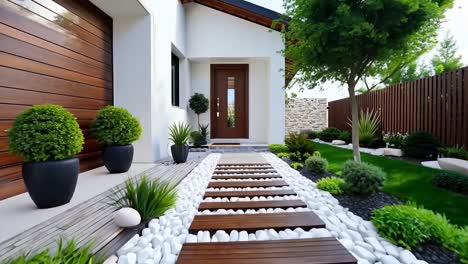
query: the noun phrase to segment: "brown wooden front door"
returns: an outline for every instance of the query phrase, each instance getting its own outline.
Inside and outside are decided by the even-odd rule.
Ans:
[[[215,64],[211,66],[211,138],[248,138],[248,64]]]

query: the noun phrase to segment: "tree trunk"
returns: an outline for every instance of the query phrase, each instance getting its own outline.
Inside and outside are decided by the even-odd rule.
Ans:
[[[353,154],[354,160],[360,162],[361,158],[359,148],[359,135],[358,122],[359,118],[358,107],[355,95],[355,83],[348,83],[348,89],[350,98],[352,114],[352,136]]]
[[[200,114],[197,114],[198,124],[198,130],[200,130]]]

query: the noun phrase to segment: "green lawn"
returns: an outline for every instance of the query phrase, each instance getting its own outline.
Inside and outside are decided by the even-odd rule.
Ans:
[[[437,212],[445,214],[450,221],[455,224],[468,226],[468,197],[435,187],[431,183],[432,178],[439,172],[439,170],[428,168],[413,163],[362,153],[362,160],[380,167],[387,173],[387,179],[384,187],[384,191],[394,196],[413,201],[420,205]],[[317,150],[328,160],[329,164],[328,170],[334,173],[340,174],[342,166],[346,160],[352,159],[352,151],[324,144],[315,143]]]

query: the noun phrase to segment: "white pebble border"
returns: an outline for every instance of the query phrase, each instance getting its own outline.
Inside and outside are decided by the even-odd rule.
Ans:
[[[284,179],[303,201],[307,203],[309,208],[321,218],[326,223],[326,227],[330,232],[334,236],[357,258],[359,264],[367,264],[371,263],[382,264],[423,264],[428,262],[417,259],[410,251],[394,245],[385,239],[379,236],[374,226],[370,221],[366,221],[350,212],[347,208],[343,208],[335,198],[330,193],[319,190],[314,182],[301,175],[299,172],[292,168],[285,162],[271,153],[264,153],[263,157],[282,175]]]

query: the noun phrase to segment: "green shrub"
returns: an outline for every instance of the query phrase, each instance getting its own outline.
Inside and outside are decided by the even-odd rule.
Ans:
[[[132,208],[138,211],[144,221],[156,218],[162,215],[175,204],[177,196],[175,188],[168,183],[162,183],[157,179],[150,179],[146,176],[143,176],[139,181],[132,179],[128,179],[125,183],[125,187],[122,189],[116,189],[114,193],[110,197],[114,205],[119,208],[128,207]]]
[[[201,135],[203,140],[206,141],[208,139],[209,133],[209,124],[202,124],[200,125],[199,126],[199,131]]]
[[[371,194],[379,191],[383,186],[386,175],[380,168],[370,164],[363,162],[357,162],[352,160],[348,160],[344,165],[342,171],[342,178],[346,181],[345,189],[353,193],[362,194]]]
[[[191,131],[190,125],[189,125],[182,122],[181,123],[177,123],[172,125],[169,129],[169,139],[176,145],[187,145],[187,143],[190,137]]]
[[[322,178],[317,181],[317,187],[318,189],[330,192],[332,194],[341,194],[344,192],[343,189],[345,182],[343,179],[335,177],[325,177],[327,178]]]
[[[365,112],[361,109],[358,125],[359,133],[359,142],[361,146],[366,147],[372,147],[373,142],[377,139],[377,134],[379,127],[379,118],[378,112],[371,111],[370,112],[368,108]]]
[[[442,154],[446,157],[455,158],[459,159],[468,160],[468,151],[463,148],[463,147],[456,146],[454,147],[449,147],[440,149],[441,154]]]
[[[203,137],[199,131],[193,131],[190,133],[190,137],[193,141],[194,145],[200,145],[197,143],[201,143],[199,142],[203,141]]]
[[[325,173],[327,169],[328,165],[328,161],[320,156],[317,156],[314,152],[314,155],[308,158],[305,162],[305,166],[308,171],[320,174]]]
[[[91,250],[92,242],[84,246],[79,248],[74,240],[69,241],[65,246],[63,242],[64,241],[60,240],[58,242],[58,247],[55,253],[51,255],[48,249],[34,254],[35,255],[24,255],[8,260],[1,262],[3,264],[63,264],[67,263],[74,264],[100,264],[104,262],[104,258],[95,257]]]
[[[280,158],[288,158],[289,157],[289,153],[285,152],[281,152],[276,155]]]
[[[403,142],[402,149],[405,155],[411,157],[423,159],[430,158],[436,158],[438,153],[438,148],[437,150],[439,144],[436,138],[433,137],[429,132],[421,131],[416,131],[418,132],[413,132],[408,135]]]
[[[207,112],[207,111],[209,108],[209,101],[203,94],[199,93],[194,93],[189,100],[189,107],[197,114],[198,120],[198,124],[200,124],[200,114]]]
[[[436,175],[433,179],[433,184],[438,187],[453,191],[459,193],[463,194],[468,195],[468,176],[463,175],[455,172],[448,171],[444,171]]]
[[[112,106],[107,106],[99,111],[95,120],[91,124],[91,132],[95,135],[98,142],[103,145],[127,145],[139,139],[142,133],[142,129],[138,120],[131,115],[129,111],[123,108]]]
[[[391,205],[378,209],[374,211],[371,220],[381,235],[394,243],[410,249],[425,242],[433,241],[437,241],[446,248],[453,251],[459,255],[463,263],[467,263],[468,259],[468,228],[460,228],[451,224],[444,216],[423,208],[419,208],[414,205]]]
[[[397,148],[401,148],[402,145],[407,135],[407,134],[404,135],[400,133],[387,133],[383,135],[383,139],[385,143],[386,143],[390,146],[388,147]]]
[[[309,139],[315,139],[319,137],[319,132],[315,131],[309,131],[308,136]]]
[[[338,139],[341,133],[341,130],[338,129],[333,127],[328,127],[330,128],[326,128],[319,133],[318,137],[322,140],[328,142]]]
[[[351,140],[351,133],[347,131],[342,131],[339,136],[338,139],[346,142],[350,142]]]
[[[281,152],[285,153],[289,151],[288,147],[284,145],[280,144],[270,144],[268,147],[271,152],[276,154],[277,153],[283,153]]]
[[[70,158],[81,151],[83,147],[84,138],[76,119],[71,113],[61,106],[48,104],[50,105],[35,105],[18,115],[14,121],[12,128],[8,131],[9,145],[9,151],[23,157],[26,162],[53,160],[60,160]]]
[[[285,140],[285,144],[288,148],[290,152],[295,154],[295,157],[289,157],[293,160],[298,161],[302,161],[306,158],[305,157],[304,155],[309,154],[309,155],[314,152],[314,144],[307,137],[307,135],[294,133],[290,133],[286,138]]]
[[[304,166],[302,163],[298,162],[293,162],[291,165],[291,167],[295,169],[295,170],[299,170],[303,168]]]

